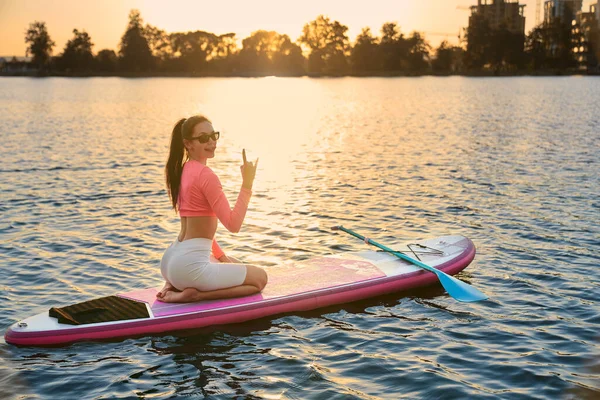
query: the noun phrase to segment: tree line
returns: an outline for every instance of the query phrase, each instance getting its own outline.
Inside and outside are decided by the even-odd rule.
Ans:
[[[323,15],[304,25],[302,34],[294,43],[289,36],[272,31],[259,30],[244,39],[240,48],[234,33],[219,35],[203,31],[169,33],[143,22],[139,11],[133,9],[129,15],[129,21],[117,50],[103,49],[94,55],[92,39],[87,32],[74,29],[73,36],[59,55],[52,56],[54,44],[43,21],[31,23],[25,37],[32,64],[40,74],[65,75],[115,75],[138,76],[172,75],[193,76],[301,76],[384,75],[463,74],[486,72],[511,73],[546,71],[567,71],[581,68],[581,57],[573,49],[573,43],[583,38],[576,34],[569,21],[557,21],[535,27],[527,36],[511,32],[504,26],[493,30],[485,19],[475,17],[465,30],[462,46],[453,46],[444,41],[434,50],[423,35],[416,31],[406,36],[395,22],[384,23],[378,37],[364,27],[352,46],[347,35],[348,27]],[[589,46],[590,52],[585,62],[598,65],[593,56],[594,46]]]

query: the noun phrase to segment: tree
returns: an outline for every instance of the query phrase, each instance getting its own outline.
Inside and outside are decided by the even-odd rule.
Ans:
[[[409,70],[414,73],[420,72],[421,73],[425,72],[429,65],[429,52],[431,48],[428,43],[420,33],[415,31],[406,40],[408,47],[407,66]]]
[[[353,71],[360,73],[367,73],[375,71],[378,69],[378,62],[377,58],[378,42],[377,38],[373,37],[369,27],[362,29],[361,33],[357,36],[355,44],[351,51],[350,59]]]
[[[530,68],[537,70],[549,69],[554,70],[562,70],[572,68],[576,66],[577,62],[572,51],[572,39],[571,24],[557,19],[548,23],[535,27],[527,36],[525,40],[525,52],[528,59]]]
[[[293,74],[297,75],[303,71],[304,60],[301,49],[298,45],[293,43],[287,35],[281,35],[273,31],[268,31],[260,30],[255,32],[249,37],[243,40],[243,47],[239,54],[238,60],[241,68],[251,72],[263,75],[280,74]]]
[[[398,23],[392,22],[387,22],[382,25],[381,32],[382,36],[381,37],[381,43],[384,44],[394,43],[400,40],[403,36],[400,31],[400,29],[397,24]]]
[[[435,53],[435,58],[431,61],[432,70],[436,73],[441,73],[446,74],[459,72],[462,66],[462,62],[464,55],[464,50],[458,46],[451,46],[445,39],[436,50]]]
[[[235,57],[238,53],[237,41],[235,33],[228,33],[217,36],[216,45],[211,53],[210,66],[211,69],[220,73],[233,73],[236,67],[235,62],[236,62]]]
[[[490,63],[494,71],[503,71],[518,70],[523,68],[525,62],[524,55],[524,44],[525,38],[522,34],[509,31],[506,26],[501,26],[500,28],[492,31],[491,36]]]
[[[239,63],[241,68],[251,72],[263,75],[268,75],[272,74],[272,60],[273,56],[278,50],[278,34],[273,31],[260,30],[253,33],[242,41],[242,48],[239,54]]]
[[[219,38],[214,34],[202,31],[193,31],[195,32],[177,33],[171,34],[171,45],[176,57],[173,61],[172,67],[179,71],[185,71],[192,72],[197,74],[206,70],[214,52],[218,48]]]
[[[379,48],[379,56],[377,57],[380,61],[380,68],[385,71],[391,72],[405,70],[409,52],[409,47],[407,42],[400,30],[396,22],[387,22],[382,25],[381,32],[381,38]]]
[[[291,40],[288,35],[282,35],[279,37],[278,50],[273,56],[273,68],[276,73],[287,75],[300,75],[304,74],[304,69],[305,59],[302,53],[302,48]]]
[[[172,48],[171,43],[170,35],[163,30],[157,28],[148,24],[143,28],[143,34],[146,39],[147,43],[151,53],[155,58],[159,60],[163,60],[167,59],[172,56],[173,52]]]
[[[43,70],[47,68],[52,53],[52,49],[55,45],[55,42],[51,40],[50,36],[47,30],[45,22],[40,22],[36,21],[31,23],[26,33],[25,41],[28,45],[26,55],[32,55],[32,62],[38,69]]]
[[[471,17],[470,24],[466,31],[467,45],[465,56],[465,62],[468,68],[473,70],[477,70],[485,68],[493,70],[494,72],[519,70],[525,66],[525,59],[524,46],[525,38],[523,34],[509,30],[504,24],[494,29],[491,28],[488,21],[484,16],[475,15]]]
[[[93,68],[94,58],[92,51],[93,44],[90,37],[86,31],[79,32],[77,29],[73,29],[74,38],[68,41],[65,47],[63,54],[59,57],[58,62],[59,68],[63,70],[69,70],[81,72],[84,71],[88,71]]]
[[[537,25],[527,36],[525,42],[525,50],[528,59],[529,67],[534,70],[540,70],[547,67],[547,52],[548,54],[547,46],[546,31],[542,25]]]
[[[234,33],[229,33],[218,36],[216,46],[213,50],[212,56],[212,60],[224,59],[233,55],[237,53],[237,41]]]
[[[350,47],[348,38],[346,34],[348,28],[337,21],[332,22],[327,17],[320,15],[313,21],[303,26],[303,33],[298,41],[307,46],[310,50],[309,60],[308,64],[309,72],[317,73],[336,74],[344,73],[347,69],[347,65],[346,54]]]
[[[154,66],[154,59],[149,46],[148,41],[144,35],[143,21],[138,10],[132,10],[129,15],[129,21],[127,29],[121,39],[119,53],[121,65],[124,70],[130,72],[138,72],[151,70]]]
[[[104,49],[97,53],[95,58],[97,67],[99,71],[112,73],[116,71],[118,66],[118,58],[116,54],[113,50],[108,49]]]

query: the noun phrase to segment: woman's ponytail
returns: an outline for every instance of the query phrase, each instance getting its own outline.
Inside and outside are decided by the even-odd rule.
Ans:
[[[173,129],[172,134],[169,155],[166,165],[165,171],[167,190],[170,197],[173,208],[177,211],[178,198],[179,194],[185,151],[182,132],[182,127],[186,120],[185,117],[177,122]]]

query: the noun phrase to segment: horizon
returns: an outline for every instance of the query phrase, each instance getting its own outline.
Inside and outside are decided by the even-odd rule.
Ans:
[[[133,9],[139,9],[144,22],[170,33],[201,30],[218,35],[233,32],[239,42],[258,30],[275,31],[280,34],[287,34],[294,43],[301,34],[303,26],[322,14],[348,27],[347,34],[352,44],[363,28],[369,27],[374,36],[379,36],[381,27],[385,22],[396,22],[403,34],[407,35],[414,31],[422,32],[430,45],[435,49],[444,39],[454,46],[459,44],[458,35],[468,26],[469,6],[476,4],[476,0],[428,0],[420,2],[409,0],[376,0],[367,6],[355,3],[347,4],[340,0],[324,2],[309,0],[302,3],[285,5],[273,0],[260,0],[251,4],[240,1],[236,2],[236,14],[230,15],[231,5],[216,4],[202,5],[192,0],[174,0],[175,7],[169,7],[157,0],[108,0],[102,3],[82,3],[71,0],[57,0],[53,2],[34,0],[23,2],[0,0],[0,36],[5,38],[0,44],[0,57],[25,57],[27,48],[24,39],[29,24],[35,21],[45,22],[52,40],[56,43],[52,55],[58,55],[63,51],[67,41],[73,37],[73,29],[84,30],[89,34],[94,44],[93,53],[106,49],[118,51],[119,42],[127,26],[129,12]],[[525,4],[526,34],[535,26],[535,0],[528,0],[519,2]],[[587,10],[595,0],[584,0],[583,10]]]

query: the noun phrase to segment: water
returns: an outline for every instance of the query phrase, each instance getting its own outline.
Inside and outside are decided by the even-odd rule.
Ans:
[[[104,343],[82,343],[53,349],[19,348],[0,342],[0,398],[170,398],[183,397],[295,399],[319,398],[500,398],[515,399],[598,398],[600,394],[600,273],[600,199],[599,195],[600,117],[600,80],[593,77],[537,78],[426,78],[262,79],[48,79],[0,78],[0,282],[0,327],[3,333],[16,320],[59,306],[128,290],[162,285],[157,260],[177,233],[178,219],[170,209],[162,178],[171,128],[178,118],[202,111],[211,117],[223,136],[211,165],[219,174],[231,201],[237,196],[242,148],[260,163],[252,201],[242,232],[234,236],[220,227],[217,234],[223,249],[248,262],[276,269],[279,262],[344,251],[364,250],[366,245],[347,235],[331,233],[329,227],[339,223],[390,246],[421,238],[457,233],[472,238],[479,251],[473,263],[459,277],[487,293],[491,300],[472,304],[457,303],[438,287],[236,325]]]

